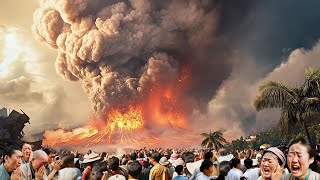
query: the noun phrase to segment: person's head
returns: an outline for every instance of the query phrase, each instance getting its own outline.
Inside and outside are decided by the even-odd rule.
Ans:
[[[38,170],[39,169],[43,166],[46,166],[48,162],[48,156],[44,151],[40,150],[37,150],[33,152],[32,164],[34,170]]]
[[[30,160],[30,156],[32,152],[32,149],[30,144],[26,143],[24,143],[22,147],[22,153],[24,160],[28,162]]]
[[[52,163],[53,162],[56,155],[56,151],[52,149],[48,148],[44,149],[44,151],[43,149],[44,153],[45,151],[48,156],[48,164]]]
[[[234,168],[240,169],[241,165],[240,163],[240,159],[236,158],[233,158],[231,161],[231,165],[233,169]]]
[[[290,169],[293,176],[299,178],[303,178],[307,176],[309,165],[314,162],[315,153],[309,143],[303,138],[298,138],[290,143],[289,147],[288,158],[287,162],[289,169]]]
[[[175,173],[176,171],[178,175],[182,175],[183,173],[183,169],[184,169],[182,165],[179,165],[175,167]]]
[[[108,170],[107,166],[107,162],[103,161],[104,162],[99,162],[94,165],[90,174],[89,179],[90,180],[92,180],[101,179],[103,175],[103,172]]]
[[[137,153],[134,152],[130,154],[130,160],[136,160],[137,158]]]
[[[118,170],[119,168],[119,159],[118,158],[113,156],[113,158],[112,156],[109,160],[109,168],[114,171]]]
[[[144,158],[144,154],[141,152],[138,153],[138,158]]]
[[[244,164],[247,169],[248,169],[252,168],[253,162],[253,160],[252,160],[248,158],[244,160]]]
[[[279,165],[283,167],[285,166],[286,160],[285,156],[282,151],[275,147],[269,147],[264,153],[261,160],[261,166],[260,164],[261,172],[262,176],[266,178],[271,178],[272,173],[274,173],[277,169]]]
[[[204,156],[204,159],[209,160],[211,160],[212,162],[213,158],[213,154],[210,150],[209,152],[206,152]]]
[[[9,147],[5,147],[3,151],[4,166],[9,173],[10,173],[14,170],[18,168],[21,164],[22,153],[19,148],[18,148],[11,146]]]
[[[200,167],[200,171],[207,176],[210,176],[213,172],[214,171],[213,166],[213,162],[207,159],[205,159],[202,163]]]
[[[142,168],[141,164],[137,161],[136,160],[131,162],[130,162],[127,167],[129,178],[130,179],[139,179],[139,178],[141,174]]]
[[[158,164],[161,158],[161,154],[157,152],[153,153],[152,153],[149,161],[151,161],[149,162],[153,165],[155,165],[157,162]]]
[[[75,157],[74,154],[66,154],[62,156],[61,161],[62,159],[62,164],[61,168],[70,167],[75,167],[74,160]]]
[[[227,161],[222,161],[220,164],[220,175],[225,176],[223,177],[227,176],[227,175],[231,168],[230,165],[231,164]]]

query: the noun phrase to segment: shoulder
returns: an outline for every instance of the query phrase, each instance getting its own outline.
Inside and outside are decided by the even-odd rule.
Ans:
[[[320,174],[314,171],[311,171],[310,177],[318,179],[320,179]]]
[[[23,172],[27,172],[29,167],[29,163],[25,164],[24,164],[20,166],[21,171]]]

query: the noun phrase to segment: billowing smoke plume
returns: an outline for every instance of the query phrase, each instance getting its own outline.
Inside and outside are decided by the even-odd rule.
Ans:
[[[95,111],[104,112],[110,107],[118,107],[138,100],[149,89],[151,84],[171,82],[177,78],[183,64],[190,64],[194,65],[208,57],[200,56],[200,49],[212,43],[215,28],[217,4],[206,0],[188,0],[162,1],[136,0],[123,1],[85,0],[43,0],[40,4],[40,8],[35,11],[33,29],[38,39],[45,42],[52,47],[58,50],[56,65],[57,72],[66,79],[73,81],[81,80],[85,91],[88,95]],[[206,65],[199,63],[199,67]],[[214,62],[207,65],[214,66]]]

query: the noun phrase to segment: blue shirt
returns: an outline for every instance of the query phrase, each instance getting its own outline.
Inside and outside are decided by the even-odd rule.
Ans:
[[[177,175],[179,176],[175,176],[172,180],[188,180],[188,178],[187,177],[182,175]]]
[[[10,180],[10,176],[6,169],[5,168],[3,164],[1,165],[0,166],[0,180]]]

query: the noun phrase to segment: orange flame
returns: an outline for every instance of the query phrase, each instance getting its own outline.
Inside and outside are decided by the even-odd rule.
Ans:
[[[140,146],[145,145],[150,145],[161,142],[161,138],[154,136],[146,131],[145,127],[153,127],[167,129],[177,129],[182,130],[188,128],[188,122],[182,106],[184,101],[182,94],[184,86],[189,78],[190,72],[190,68],[187,67],[182,69],[182,71],[177,79],[176,83],[172,83],[164,85],[155,83],[146,97],[144,101],[140,105],[130,106],[126,109],[111,109],[109,112],[106,120],[107,124],[106,124],[93,120],[89,125],[69,131],[65,131],[61,129],[54,131],[46,131],[44,135],[45,138],[43,144],[47,146],[59,146],[86,145],[86,146],[103,142],[110,143],[114,139],[119,139],[121,144],[130,142]]]

